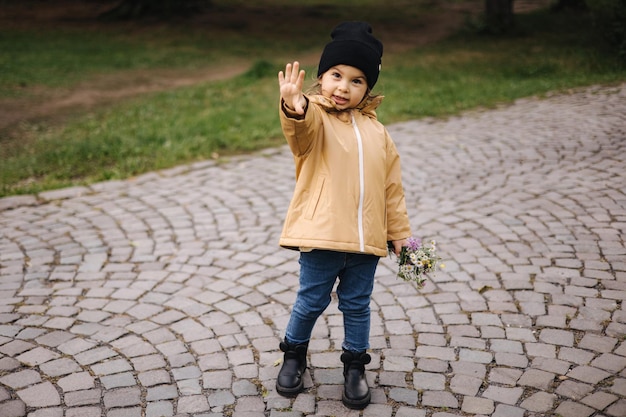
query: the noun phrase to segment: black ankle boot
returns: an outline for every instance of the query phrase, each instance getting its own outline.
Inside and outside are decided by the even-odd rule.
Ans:
[[[291,397],[295,396],[303,390],[304,386],[303,378],[304,372],[307,366],[307,362],[306,355],[307,355],[308,343],[302,344],[289,344],[286,342],[280,342],[280,350],[284,352],[284,357],[282,366],[277,377],[276,386],[277,391],[281,396]]]
[[[371,362],[371,356],[364,352],[356,352],[344,351],[341,356],[341,361],[344,365],[344,389],[342,397],[342,401],[345,406],[351,409],[363,409],[370,403],[371,395],[365,375],[365,365]]]

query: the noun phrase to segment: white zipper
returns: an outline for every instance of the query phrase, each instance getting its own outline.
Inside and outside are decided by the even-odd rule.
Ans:
[[[364,174],[363,149],[362,138],[354,117],[351,113],[352,121],[352,125],[355,132],[356,137],[357,141],[359,161],[359,183],[360,189],[358,211],[357,215],[358,221],[359,244],[361,253],[365,251],[364,241],[363,218],[364,190]]]

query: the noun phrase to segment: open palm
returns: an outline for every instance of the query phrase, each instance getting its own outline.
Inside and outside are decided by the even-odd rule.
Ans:
[[[298,114],[304,114],[304,107],[306,102],[302,90],[305,75],[305,71],[299,69],[299,64],[296,60],[295,62],[287,64],[284,72],[280,70],[278,77],[281,97],[288,109],[295,111]]]

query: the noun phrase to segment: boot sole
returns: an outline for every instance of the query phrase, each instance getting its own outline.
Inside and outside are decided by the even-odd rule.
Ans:
[[[342,402],[347,408],[357,410],[361,410],[368,406],[371,400],[371,393],[368,393],[368,395],[362,399],[354,400],[355,399],[346,398],[345,393],[343,394],[342,395]]]
[[[283,387],[278,384],[276,384],[276,389],[278,393],[282,396],[287,397],[294,397],[296,396],[304,390],[304,385],[303,380],[298,386],[294,387]]]

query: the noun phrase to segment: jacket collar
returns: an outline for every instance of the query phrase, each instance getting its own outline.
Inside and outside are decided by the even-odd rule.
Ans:
[[[377,96],[370,99],[364,100],[355,108],[364,115],[369,117],[373,119],[377,119],[376,109],[381,103],[384,97],[385,96]],[[329,113],[341,112],[341,110],[337,109],[336,104],[331,99],[327,98],[322,95],[312,95],[307,97],[310,101],[321,106],[325,110]]]

